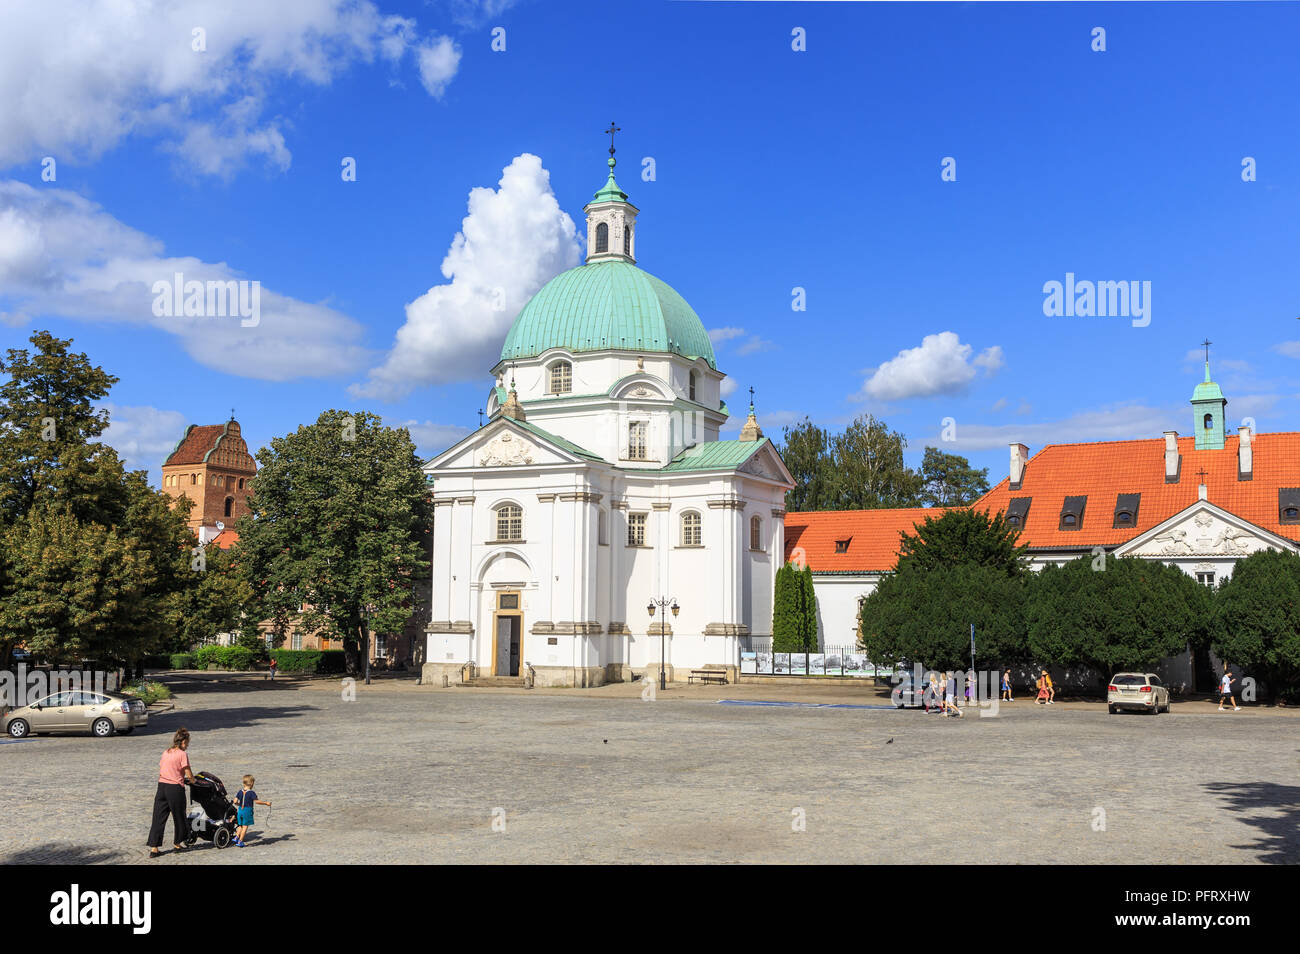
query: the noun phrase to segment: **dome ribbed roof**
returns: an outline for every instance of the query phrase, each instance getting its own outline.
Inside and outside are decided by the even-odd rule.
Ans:
[[[506,338],[500,360],[534,357],[556,347],[575,352],[613,349],[618,350],[673,353],[693,358],[702,356],[712,368],[717,368],[712,344],[702,322],[686,301],[668,284],[627,262],[613,260],[590,263],[565,271],[548,282],[521,310]]]

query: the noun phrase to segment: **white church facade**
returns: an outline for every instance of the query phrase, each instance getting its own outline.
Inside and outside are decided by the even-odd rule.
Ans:
[[[434,504],[432,603],[423,676],[433,684],[490,676],[538,685],[591,686],[659,673],[662,657],[667,678],[685,680],[692,668],[721,667],[734,674],[743,637],[771,635],[773,579],[784,557],[783,497],[794,481],[752,413],[737,439],[719,439],[729,415],[711,342],[700,318],[674,289],[635,265],[637,209],[615,182],[612,148],[608,181],[586,207],[588,255],[585,263],[553,278],[522,309],[505,339],[487,400],[487,424],[424,465]]]

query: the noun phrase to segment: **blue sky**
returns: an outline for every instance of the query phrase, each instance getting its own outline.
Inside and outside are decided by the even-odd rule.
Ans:
[[[1189,433],[1198,341],[1208,336],[1232,425],[1249,415],[1262,431],[1295,430],[1300,404],[1300,83],[1297,4],[797,4],[775,3],[303,0],[294,4],[159,2],[130,22],[70,0],[23,0],[0,11],[0,347],[18,346],[38,327],[69,338],[122,380],[113,391],[111,443],[154,474],[186,423],[217,423],[234,407],[254,448],[334,407],[370,410],[411,429],[423,453],[434,454],[475,426],[509,317],[545,279],[578,260],[583,204],[602,183],[609,120],[618,121],[619,182],[639,208],[638,264],[675,286],[716,334],[718,365],[735,380],[734,410],[752,385],[768,435],[806,414],[832,428],[870,411],[908,435],[912,461],[935,442],[1004,477],[1008,444],[1155,437],[1166,427]],[[154,316],[148,287],[176,271],[262,283],[263,324]],[[1128,317],[1046,317],[1043,284],[1076,280],[1151,282],[1150,324],[1136,328]],[[957,441],[940,443],[943,418],[954,419]],[[356,159],[356,182],[341,180],[342,158]],[[806,289],[807,311],[791,310],[793,288]],[[956,181],[941,181],[943,158],[956,160]],[[806,30],[806,51],[791,50],[793,28]],[[1243,158],[1255,159],[1256,181],[1242,181]],[[1105,52],[1092,50],[1094,27],[1105,28]],[[504,317],[486,304],[495,292],[509,305]],[[55,159],[56,180],[42,180],[43,158]],[[643,158],[654,158],[655,181],[642,181]],[[494,28],[504,28],[505,52],[491,49]]]

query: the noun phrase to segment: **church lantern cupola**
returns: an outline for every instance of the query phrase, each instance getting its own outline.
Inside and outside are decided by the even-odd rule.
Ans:
[[[614,169],[616,164],[613,136],[620,129],[612,123],[607,131],[611,137],[608,180],[584,208],[587,219],[587,263],[606,261],[622,261],[635,264],[635,221],[639,210],[628,201],[627,194],[620,189],[615,180]]]
[[[1211,380],[1208,356],[1209,341],[1202,342],[1206,352],[1204,379],[1195,389],[1191,400],[1194,420],[1195,446],[1196,450],[1215,450],[1224,448],[1226,426],[1225,422],[1227,401],[1218,384]]]

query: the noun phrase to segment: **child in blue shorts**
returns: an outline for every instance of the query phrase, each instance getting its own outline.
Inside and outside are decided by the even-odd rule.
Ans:
[[[253,788],[255,780],[252,775],[245,775],[242,780],[243,784],[242,790],[237,792],[234,800],[238,811],[236,820],[237,828],[235,835],[234,842],[238,847],[246,847],[244,840],[247,834],[248,828],[254,823],[254,805],[263,805],[270,807],[272,802],[259,800]]]

